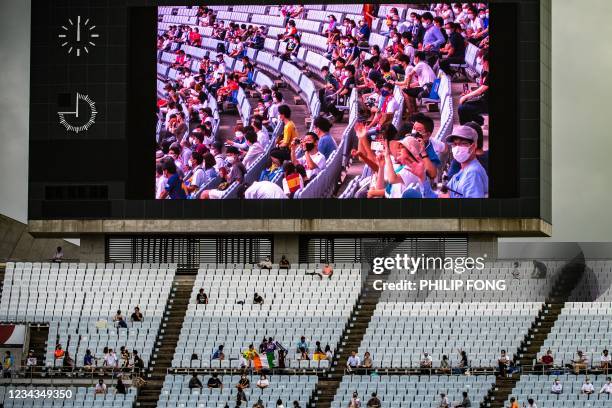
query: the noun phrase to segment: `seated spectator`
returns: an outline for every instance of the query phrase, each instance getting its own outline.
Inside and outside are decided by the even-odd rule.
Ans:
[[[367,350],[364,354],[364,357],[362,362],[361,365],[362,368],[369,369],[373,367],[373,362],[371,356],[371,355]]]
[[[440,372],[445,373],[450,373],[451,371],[451,369],[448,356],[447,355],[443,355],[442,358],[440,365]]]
[[[284,408],[284,406],[282,401],[283,400],[279,398],[276,402],[276,403],[275,407],[278,408]]]
[[[254,292],[253,302],[254,304],[258,304],[260,305],[264,303],[264,298],[256,292],[255,294]]]
[[[224,360],[225,358],[224,349],[224,345],[219,345],[217,349],[217,350],[214,351],[211,358],[214,360]]]
[[[282,136],[280,136],[276,142],[277,147],[288,151],[293,142],[298,136],[296,127],[294,123],[291,119],[291,109],[286,105],[279,105],[278,108],[278,115],[279,119],[284,123],[284,127]]]
[[[198,293],[196,297],[196,303],[199,304],[208,304],[209,302],[207,294],[204,292],[204,288],[200,288]]]
[[[446,32],[449,38],[447,44],[439,52],[444,56],[439,60],[440,69],[444,71],[447,75],[452,75],[451,65],[456,64],[465,64],[465,53],[466,47],[465,40],[461,34],[461,27],[459,24],[452,22],[447,22],[445,26],[446,28]]]
[[[562,394],[563,392],[563,386],[560,381],[559,378],[556,378],[553,383],[551,387],[551,393],[554,394]]]
[[[293,408],[301,408],[301,407],[298,401],[293,401]]]
[[[483,132],[482,127],[475,122],[468,122],[464,125],[473,129],[477,132],[478,139],[476,145],[476,158],[487,172],[488,169],[489,157],[489,150],[483,150],[484,142],[484,136]],[[450,180],[455,174],[461,170],[461,163],[454,159],[451,160],[450,166],[447,172],[447,176]],[[520,279],[520,270],[516,266],[512,273],[514,279]]]
[[[415,104],[415,99],[419,99],[428,96],[436,79],[436,74],[426,60],[426,54],[421,51],[414,53],[414,69],[407,73],[405,81],[408,87],[403,90],[410,97],[409,100],[413,106],[409,109],[409,114],[416,109]]]
[[[26,361],[26,366],[31,372],[37,365],[37,359],[35,355],[33,350],[30,350],[28,353]]]
[[[446,42],[446,40],[442,33],[440,29],[434,22],[433,15],[429,12],[425,12],[422,16],[422,23],[425,30],[423,37],[422,49],[428,52],[437,53],[442,45]]]
[[[265,148],[258,140],[257,135],[253,129],[251,129],[246,132],[245,136],[247,148],[247,152],[242,161],[242,162],[247,169],[260,158],[260,156],[265,152]]]
[[[283,253],[279,262],[279,269],[290,269],[290,263],[289,261]]]
[[[89,369],[93,369],[95,365],[95,358],[92,354],[90,349],[87,349],[84,356],[83,360],[83,364],[84,368]]]
[[[100,378],[94,389],[95,394],[106,394],[107,392],[107,387],[102,378]]]
[[[133,358],[133,363],[132,365],[134,369],[140,371],[144,369],[144,362],[140,356],[139,355],[137,350],[133,350],[132,354]]]
[[[108,349],[108,354],[107,352],[104,358],[104,366],[107,368],[112,370],[118,367],[118,359],[115,352],[114,353],[113,349]]]
[[[308,132],[304,138],[300,141],[299,139],[294,141],[291,145],[291,161],[296,165],[302,165],[306,169],[307,181],[314,179],[316,175],[320,173],[326,166],[326,158],[322,153],[318,151],[318,136],[313,132]],[[297,158],[297,148],[300,147],[305,154],[301,157]]]
[[[360,400],[357,392],[353,392],[352,397],[349,403],[349,408],[361,408],[361,400]]]
[[[594,393],[595,391],[593,384],[591,383],[589,378],[587,376],[581,388],[581,394],[585,394],[589,395]]]
[[[360,367],[361,363],[361,360],[358,355],[356,351],[352,351],[347,361],[347,369],[349,372],[354,370]]]
[[[314,119],[313,124],[313,132],[317,135],[318,139],[318,150],[324,155],[326,160],[330,157],[333,152],[337,149],[337,145],[335,141],[329,132],[332,126],[331,122],[321,116],[319,116]]]
[[[326,355],[322,348],[321,349],[321,345],[320,341],[316,341],[315,346],[315,351],[313,356],[313,360],[316,361],[326,360]]]
[[[203,385],[197,375],[198,374],[194,372],[192,375],[192,377],[189,381],[188,386],[190,390],[197,389],[202,389],[203,387]]]
[[[333,275],[333,268],[329,263],[325,263],[325,264],[323,267],[321,274],[329,279],[331,279]]]
[[[589,361],[587,356],[580,350],[578,350],[576,356],[572,362],[572,366],[574,370],[575,374],[579,374],[580,370],[587,370]]]
[[[381,403],[380,399],[378,399],[376,391],[371,394],[371,398],[368,401],[366,405],[367,408],[381,408]]]
[[[211,377],[208,381],[206,386],[210,389],[222,389],[223,385],[222,381],[218,378],[218,374],[214,373],[213,373]]]
[[[257,381],[256,386],[260,389],[262,390],[270,386],[270,382],[267,377],[266,375],[262,374],[259,380]]]
[[[125,346],[121,346],[120,349],[121,367],[124,369],[129,368],[130,364],[130,354],[128,350]]]
[[[612,369],[612,358],[609,354],[609,351],[606,349],[604,349],[602,355],[600,359],[600,367],[607,372],[611,367]]]
[[[609,395],[612,394],[612,378],[608,377],[606,379],[606,384],[605,382],[599,392],[600,394],[604,393]]]
[[[237,385],[236,386],[237,390],[237,394],[236,399],[238,405],[243,401],[247,402],[247,397],[245,392],[244,390],[250,387],[250,382],[248,378],[247,378],[245,374],[242,374],[240,379]]]
[[[220,199],[223,195],[224,191],[231,185],[236,182],[237,183],[242,184],[247,171],[243,163],[240,161],[238,149],[233,146],[229,146],[226,150],[226,155],[225,159],[230,167],[229,172],[224,166],[220,171],[220,175],[225,181],[220,184],[216,189],[206,190],[203,191],[200,197],[202,199]]]
[[[459,126],[453,130],[452,134],[446,139],[452,148],[453,157],[461,164],[461,170],[452,177],[447,185],[447,192],[441,192],[439,197],[462,198],[485,198],[488,194],[488,175],[476,157],[476,145],[478,137],[477,133],[473,128],[466,126]]]
[[[138,306],[134,308],[134,312],[132,313],[130,318],[132,322],[142,322],[143,320],[143,315],[141,312],[139,307]]]
[[[235,104],[236,102],[233,98],[233,93],[238,91],[239,87],[239,82],[236,74],[232,74],[227,75],[227,80],[226,85],[219,87],[216,92],[217,100],[220,110],[226,100],[230,102]]]
[[[552,351],[548,349],[545,355],[543,355],[540,359],[541,364],[546,368],[550,368],[552,367],[554,363],[554,359]]]
[[[185,191],[182,187],[183,183],[182,177],[178,173],[176,165],[174,160],[164,160],[162,164],[163,175],[166,180],[166,184],[163,190],[160,195],[160,199],[185,199],[186,195]]]
[[[258,263],[258,266],[263,269],[272,269],[272,262],[269,256],[266,257],[266,258]]]
[[[488,112],[489,75],[489,61],[488,52],[484,52],[482,59],[482,72],[478,84],[479,85],[477,89],[473,91],[467,91],[463,93],[459,100],[458,112],[460,124],[464,124],[468,122],[473,121],[482,126],[484,122],[483,114]]]
[[[61,263],[64,255],[63,252],[63,250],[61,246],[56,247],[56,251],[51,261],[57,263]]]
[[[511,397],[510,400],[510,408],[520,408],[519,404],[515,397]]]
[[[536,403],[535,403],[534,399],[528,397],[527,404],[526,408],[538,408]]]
[[[420,368],[425,369],[431,369],[433,364],[433,360],[431,356],[428,352],[424,352],[422,357],[420,361]]]
[[[459,350],[460,359],[457,365],[457,368],[462,369],[468,369],[469,367],[469,363],[467,354],[465,350]]]
[[[500,377],[504,377],[506,375],[508,367],[510,366],[511,362],[511,361],[505,350],[501,350],[501,353],[499,358],[498,359],[498,363],[499,375]]]
[[[445,393],[440,393],[440,401],[438,405],[438,408],[451,408],[451,406],[448,398]]]
[[[302,336],[298,342],[297,345],[297,351],[300,355],[299,359],[305,360],[309,360],[310,359],[308,354],[309,352],[309,345],[307,341],[306,340],[305,336]]]
[[[297,171],[296,166],[292,162],[288,161],[282,165],[284,176],[282,181],[283,191],[284,195],[289,198],[293,198],[294,194],[298,191],[304,187],[304,181],[301,175]]]
[[[326,359],[331,362],[333,359],[333,353],[329,344],[325,346],[325,350],[324,351],[326,355]]]
[[[116,322],[123,318],[122,311],[118,309],[112,320],[115,322]]]
[[[75,364],[74,359],[73,359],[68,351],[66,351],[64,356],[62,365],[64,369],[72,370],[75,366]]]
[[[119,317],[119,320],[117,320],[117,327],[121,329],[127,329],[127,324],[123,318],[123,316]]]
[[[463,391],[462,394],[462,401],[453,406],[456,408],[467,408],[472,407],[471,401],[469,397],[468,398],[468,393],[467,391]]]
[[[65,353],[63,349],[62,348],[61,344],[58,343],[55,348],[54,355],[55,359],[61,359],[64,357]]]
[[[127,394],[127,390],[126,387],[121,378],[118,378],[117,381],[115,388],[115,394],[120,394],[125,395]]]

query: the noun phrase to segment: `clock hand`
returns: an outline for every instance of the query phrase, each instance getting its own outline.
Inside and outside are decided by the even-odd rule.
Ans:
[[[77,19],[77,34],[76,41],[79,42],[80,42],[80,16],[78,16]]]
[[[76,118],[78,118],[79,101],[79,93],[77,93],[76,96]]]

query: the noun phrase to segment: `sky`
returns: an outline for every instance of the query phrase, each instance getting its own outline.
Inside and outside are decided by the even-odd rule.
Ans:
[[[554,0],[552,5],[553,25],[552,35],[553,121],[553,179],[552,192],[553,214],[553,236],[539,241],[570,242],[612,242],[612,196],[609,179],[612,168],[612,113],[612,48],[609,44],[612,28],[609,19],[612,14],[612,0]],[[2,155],[0,162],[0,213],[23,222],[27,221],[28,122],[30,14],[30,0],[3,0],[0,4],[0,59],[3,63],[0,78],[0,143]]]

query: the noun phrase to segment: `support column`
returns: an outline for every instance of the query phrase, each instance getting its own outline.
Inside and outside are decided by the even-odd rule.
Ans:
[[[273,252],[274,250],[272,261],[277,264],[280,260],[282,255],[285,255],[289,261],[293,265],[297,265],[299,261],[299,235],[295,234],[275,234],[273,240]]]
[[[80,262],[105,262],[105,236],[101,234],[94,234],[92,235],[88,234],[86,235],[81,235],[80,240],[80,257],[79,255]]]

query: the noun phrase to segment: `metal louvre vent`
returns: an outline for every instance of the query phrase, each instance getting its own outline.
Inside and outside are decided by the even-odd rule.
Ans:
[[[325,260],[332,262],[366,262],[391,244],[395,245],[393,252],[406,254],[417,257],[422,255],[434,257],[460,257],[468,255],[468,239],[464,237],[401,237],[357,237],[353,238],[339,237],[301,237],[299,263],[315,263]]]
[[[272,256],[272,239],[268,237],[200,237],[178,236],[151,236],[145,237],[111,236],[106,238],[106,262],[129,263],[175,263],[189,266],[198,265],[202,263],[255,263],[267,256]]]

